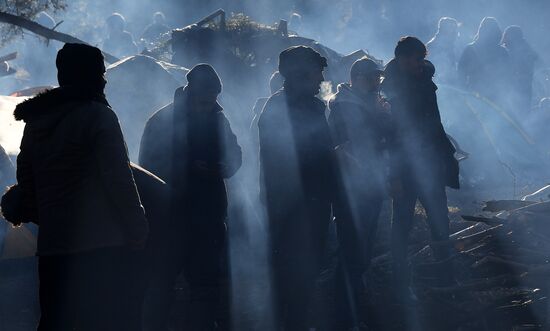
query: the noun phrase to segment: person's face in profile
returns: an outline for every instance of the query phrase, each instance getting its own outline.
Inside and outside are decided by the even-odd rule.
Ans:
[[[380,85],[381,79],[381,71],[374,71],[368,73],[359,75],[353,79],[352,83],[353,87],[362,93],[366,94],[367,93],[374,92],[378,91]]]
[[[320,91],[320,84],[324,81],[323,68],[310,68],[309,70],[305,70],[301,76],[294,78],[299,81],[303,93],[309,95],[313,96],[317,95]]]
[[[425,55],[420,53],[415,53],[415,54],[400,56],[398,60],[399,65],[402,71],[410,75],[414,76],[418,76],[422,74],[424,65]]]

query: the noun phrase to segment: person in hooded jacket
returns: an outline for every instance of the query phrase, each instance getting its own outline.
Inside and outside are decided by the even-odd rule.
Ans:
[[[470,91],[477,93],[493,102],[498,102],[502,107],[502,99],[509,87],[509,55],[505,48],[501,46],[502,31],[498,22],[494,17],[485,17],[480,23],[477,34],[472,43],[468,44],[462,53],[457,65],[459,79],[463,86]]]
[[[390,180],[392,184],[393,212],[391,240],[393,263],[394,290],[398,297],[404,299],[415,299],[409,287],[410,283],[407,256],[408,235],[412,226],[416,203],[419,199],[427,214],[427,221],[430,226],[434,256],[440,267],[437,275],[440,285],[453,283],[452,266],[450,262],[451,249],[448,245],[449,227],[446,187],[459,188],[458,163],[454,157],[455,150],[448,138],[441,122],[436,95],[437,86],[432,81],[435,69],[431,63],[425,60],[426,46],[415,37],[402,37],[395,48],[395,58],[388,63],[385,69],[382,89],[392,106],[392,115],[395,128],[395,135],[390,151]]]
[[[315,96],[320,92],[320,84],[324,80],[323,71],[327,64],[327,60],[309,46],[295,46],[282,51],[279,57],[279,72],[284,78],[284,87],[269,98],[260,116],[258,124],[259,129],[261,193],[266,209],[269,229],[271,258],[270,262],[273,274],[273,292],[275,304],[275,323],[286,330],[306,330],[311,326],[308,322],[308,312],[311,305],[311,296],[322,267],[328,227],[331,219],[331,210],[335,197],[337,171],[332,140],[325,116],[325,104]]]
[[[215,322],[223,329],[229,328],[229,316],[217,316],[228,305],[219,306],[227,290],[227,231],[226,226],[228,202],[225,180],[233,176],[241,166],[242,158],[241,149],[222,108],[217,101],[217,96],[221,93],[222,83],[213,67],[207,64],[197,64],[187,75],[188,85],[176,90],[173,105],[159,110],[147,121],[141,142],[139,159],[140,164],[166,181],[171,190],[170,205],[170,233],[165,240],[165,256],[158,262],[156,281],[159,291],[166,293],[172,288],[178,275],[182,270],[190,289],[189,305],[185,312],[188,317],[187,325],[191,331],[212,328]],[[149,315],[151,329],[160,330],[165,327],[170,304],[161,292],[159,304]]]
[[[32,221],[39,224],[37,251],[39,258],[40,301],[41,313],[38,331],[86,330],[140,330],[139,304],[132,275],[136,273],[137,257],[147,240],[148,226],[132,174],[122,133],[117,118],[104,96],[105,78],[104,60],[100,50],[92,46],[66,43],[57,56],[58,79],[60,87],[41,94],[18,105],[14,113],[15,118],[26,123],[17,162],[17,178],[22,209],[18,223]]]
[[[436,77],[438,82],[449,84],[457,84],[457,41],[459,36],[458,23],[455,18],[447,17],[443,17],[439,20],[437,31],[433,38],[426,44],[430,61],[436,65],[438,69],[438,72]]]
[[[510,66],[512,73],[511,88],[509,91],[510,105],[515,114],[517,119],[524,120],[527,113],[529,113],[532,107],[533,81],[536,66],[541,61],[539,56],[524,37],[523,29],[519,26],[513,25],[506,28],[503,34],[501,45],[508,51],[510,62]]]
[[[360,297],[364,289],[362,276],[369,266],[377,228],[377,222],[385,194],[387,175],[387,156],[385,152],[391,132],[390,113],[390,105],[381,96],[379,92],[382,71],[375,62],[367,58],[358,59],[352,66],[350,73],[350,84],[340,84],[335,95],[329,102],[330,115],[328,119],[337,153],[341,173],[338,202],[334,206],[340,255],[338,286],[342,287],[336,292],[340,303],[336,305],[340,310],[338,314],[347,329],[358,326],[362,323],[360,311]]]

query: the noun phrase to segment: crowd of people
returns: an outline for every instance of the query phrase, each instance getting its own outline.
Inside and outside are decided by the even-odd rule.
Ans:
[[[14,225],[30,222],[39,224],[38,244],[41,316],[38,330],[166,330],[170,312],[171,292],[181,272],[189,287],[186,309],[188,330],[231,330],[230,287],[227,227],[229,195],[225,182],[239,171],[244,157],[239,141],[218,99],[224,84],[211,64],[197,64],[187,73],[187,85],[176,89],[172,105],[160,109],[148,120],[140,143],[139,166],[129,163],[123,133],[105,95],[105,67],[102,52],[93,46],[66,43],[57,54],[56,63],[59,86],[17,105],[14,116],[26,124],[17,163],[17,183],[2,197],[2,215]],[[340,84],[328,104],[317,97],[329,62],[321,54],[308,46],[293,46],[279,53],[278,70],[271,76],[271,96],[257,101],[251,126],[258,153],[260,197],[269,232],[268,246],[275,330],[308,330],[316,325],[309,319],[316,281],[327,262],[327,237],[332,220],[337,226],[338,254],[335,331],[357,328],[369,325],[359,308],[365,285],[364,275],[370,264],[383,200],[392,199],[391,251],[392,255],[392,287],[387,291],[406,313],[418,303],[411,281],[407,242],[418,201],[424,208],[431,233],[431,245],[437,271],[433,286],[446,287],[454,285],[446,188],[459,189],[459,169],[454,147],[441,122],[434,80],[446,84],[458,84],[516,112],[520,119],[524,110],[531,109],[533,71],[538,58],[523,38],[521,28],[512,25],[502,33],[495,18],[484,18],[474,41],[458,57],[456,49],[457,20],[442,17],[437,34],[426,45],[416,37],[402,37],[395,46],[394,57],[385,67],[367,57],[357,60],[350,69],[348,82]],[[137,47],[120,13],[108,18],[109,36],[102,47],[118,57],[137,53]],[[142,37],[150,39],[169,30],[159,12]]]
[[[503,32],[498,21],[493,17],[485,17],[481,22],[474,40],[461,51],[456,43],[459,36],[459,23],[454,18],[444,17],[439,20],[437,33],[427,44],[430,59],[438,69],[436,76],[438,82],[460,87],[466,90],[475,92],[504,108],[517,120],[521,122],[527,117],[531,115],[531,111],[538,100],[533,102],[533,82],[536,66],[542,66],[542,60],[525,39],[522,28],[516,25],[508,26]]]

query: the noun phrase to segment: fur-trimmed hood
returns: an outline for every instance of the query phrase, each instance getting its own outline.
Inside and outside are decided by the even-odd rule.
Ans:
[[[14,111],[14,116],[17,121],[22,120],[27,123],[37,118],[42,118],[46,115],[59,114],[64,107],[60,107],[69,103],[92,102],[97,102],[109,106],[109,105],[104,95],[91,93],[85,90],[67,87],[58,87],[39,94],[38,95],[19,104]]]

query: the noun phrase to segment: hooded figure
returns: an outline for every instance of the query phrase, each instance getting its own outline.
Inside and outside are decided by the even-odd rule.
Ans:
[[[329,102],[330,113],[328,120],[333,136],[341,172],[338,200],[334,207],[339,245],[339,273],[337,297],[340,301],[336,305],[341,311],[336,315],[342,319],[342,329],[350,329],[361,325],[360,304],[360,296],[364,291],[362,277],[370,263],[377,227],[377,223],[385,193],[387,171],[386,148],[391,132],[389,105],[379,94],[381,71],[375,62],[366,58],[356,60],[351,68],[349,84],[339,84],[337,93]]]
[[[314,96],[319,93],[320,85],[324,78],[322,73],[327,64],[326,59],[309,47],[298,46],[285,49],[279,56],[279,71],[285,80],[283,89],[272,95],[267,102],[262,112],[258,123],[260,152],[261,190],[267,213],[272,254],[271,262],[275,300],[275,322],[285,326],[285,330],[307,330],[308,325],[307,314],[315,282],[321,270],[326,237],[336,188],[336,173],[333,146],[328,125],[325,116],[325,104]]]
[[[156,12],[153,16],[153,22],[146,27],[141,35],[141,39],[147,42],[152,43],[156,41],[161,35],[166,33],[171,30],[165,23],[166,20],[165,15],[161,12]]]
[[[511,77],[510,104],[518,119],[524,119],[526,114],[531,108],[532,104],[533,76],[534,76],[535,66],[539,60],[539,56],[532,48],[529,43],[525,40],[522,28],[518,26],[510,26],[505,29],[502,40],[502,45],[508,52],[510,59],[511,68],[513,76]]]
[[[125,30],[126,22],[125,17],[118,13],[114,13],[106,19],[106,23],[109,36],[103,41],[103,49],[117,57],[122,58],[134,55],[139,51],[131,33]]]
[[[426,45],[428,52],[428,56],[431,62],[439,69],[436,77],[438,81],[449,84],[456,83],[457,71],[457,60],[456,43],[459,36],[458,29],[458,23],[455,18],[447,17],[442,17],[438,23],[438,29],[435,35]]]
[[[159,292],[157,298],[162,304],[150,305],[150,327],[156,330],[165,326],[168,310],[166,297],[182,268],[190,287],[189,326],[189,330],[201,330],[212,326],[219,306],[227,278],[226,253],[226,237],[227,199],[225,180],[233,176],[241,165],[241,149],[217,98],[222,88],[221,82],[215,70],[209,64],[198,64],[187,74],[188,86],[176,89],[173,106],[164,108],[155,113],[147,122],[141,143],[139,160],[140,164],[165,180],[171,190],[171,213],[170,234],[166,239],[165,255],[159,262],[157,272]],[[217,323],[226,326],[227,319]]]
[[[98,48],[79,44],[66,44],[57,54],[58,79],[60,87],[41,94],[18,105],[14,113],[16,120],[23,120],[26,124],[17,161],[17,179],[24,211],[19,221],[33,221],[39,224],[37,251],[39,262],[41,317],[38,330],[139,330],[139,301],[134,299],[135,250],[144,246],[147,238],[148,226],[132,175],[123,137],[116,115],[109,106],[103,92],[105,84],[103,56]]]
[[[495,102],[501,101],[508,85],[509,78],[508,71],[508,65],[509,57],[505,48],[501,46],[502,32],[497,20],[492,17],[485,17],[481,22],[476,36],[473,42],[467,45],[460,58],[458,64],[458,73],[463,85],[468,89],[481,95]]]
[[[434,255],[437,261],[446,260],[450,255],[450,247],[445,246],[449,235],[449,224],[447,204],[446,187],[458,188],[458,163],[454,157],[455,149],[447,137],[440,118],[436,93],[437,87],[432,80],[435,70],[432,64],[425,60],[426,48],[421,41],[413,37],[404,37],[399,41],[395,50],[395,58],[386,65],[382,89],[392,106],[392,115],[395,128],[395,137],[390,149],[393,204],[392,237],[392,250],[396,293],[399,299],[413,299],[409,289],[407,250],[408,235],[412,224],[416,201],[420,201],[426,210],[428,223],[431,229]],[[452,280],[452,267],[447,263],[441,267],[437,276],[442,283],[449,284]]]

